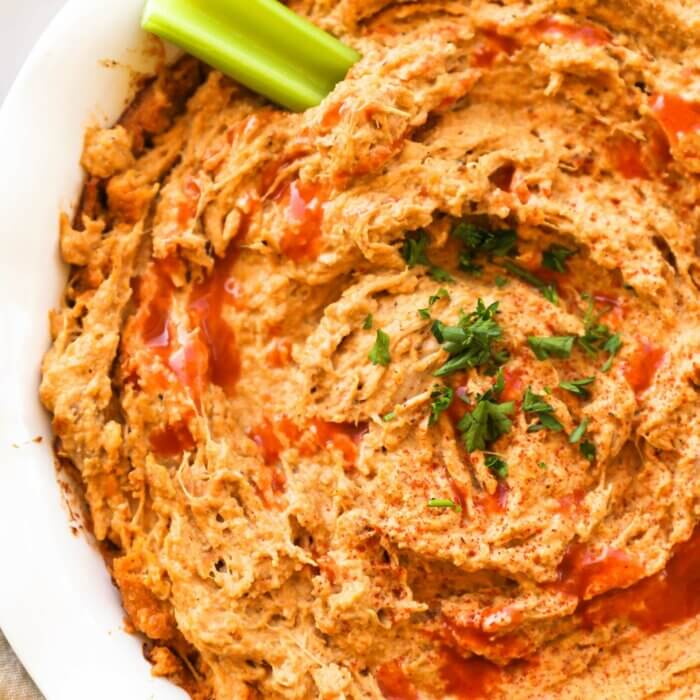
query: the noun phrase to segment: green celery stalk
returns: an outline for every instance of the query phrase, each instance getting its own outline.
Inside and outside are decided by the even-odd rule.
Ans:
[[[348,70],[360,57],[357,52],[293,12],[276,0],[147,0],[142,20],[143,28],[176,45],[276,103],[295,111],[300,111],[319,104],[345,76]]]

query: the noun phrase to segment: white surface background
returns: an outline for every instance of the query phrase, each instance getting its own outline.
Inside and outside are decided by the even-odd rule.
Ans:
[[[4,99],[6,94],[27,55],[51,19],[64,4],[66,0],[0,0],[0,104]]]

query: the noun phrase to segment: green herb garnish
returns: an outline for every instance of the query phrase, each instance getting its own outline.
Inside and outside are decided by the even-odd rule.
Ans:
[[[540,461],[538,464],[538,467],[543,470],[548,470],[548,466],[544,461]]]
[[[480,275],[484,267],[476,262],[476,257],[481,254],[487,255],[489,259],[495,256],[500,257],[513,254],[517,241],[516,232],[510,229],[500,229],[494,230],[466,222],[458,222],[453,228],[451,232],[452,237],[460,241],[463,246],[459,260],[459,268],[463,271],[475,275]]]
[[[508,467],[506,462],[495,454],[489,454],[484,458],[485,465],[498,480],[506,479],[508,475]]]
[[[572,444],[578,443],[582,438],[586,432],[590,420],[587,416],[571,434],[568,441]]]
[[[555,432],[559,432],[563,430],[563,426],[554,415],[554,409],[542,396],[535,394],[528,386],[523,399],[522,408],[524,413],[533,415],[537,417],[538,421],[528,427],[527,432],[532,433],[547,429]]]
[[[418,309],[418,313],[421,318],[427,320],[431,319],[430,309],[426,308]]]
[[[559,385],[559,387],[575,395],[586,399],[590,397],[590,393],[586,387],[593,383],[596,377],[592,376],[581,379],[568,381],[562,381]]]
[[[466,222],[458,222],[451,231],[451,235],[462,243],[469,252],[474,253],[479,252],[501,257],[512,254],[517,244],[517,236],[515,231],[511,229],[490,229]]]
[[[450,297],[448,290],[444,288],[440,288],[436,293],[436,294],[429,297],[429,306],[431,307],[441,299],[449,299]]]
[[[502,288],[508,285],[509,281],[508,279],[499,275],[497,275],[494,281],[497,287]]]
[[[382,420],[385,422],[389,422],[394,421],[397,417],[397,415],[395,411],[391,411],[383,416]]]
[[[620,334],[613,334],[606,342],[603,348],[604,351],[609,353],[609,357],[601,368],[603,372],[608,372],[611,368],[615,357],[618,353],[622,346],[622,340]]]
[[[461,510],[461,506],[450,499],[431,498],[428,502],[428,508],[447,508],[459,513]]]
[[[428,274],[437,281],[442,282],[450,283],[454,281],[451,275],[441,267],[433,265],[429,259],[426,251],[430,241],[428,234],[423,229],[405,238],[402,250],[402,256],[410,268],[420,265],[424,266],[428,268]]]
[[[584,441],[580,444],[579,449],[582,455],[590,462],[594,462],[596,458],[596,448],[595,444],[589,441]]]
[[[593,300],[589,298],[589,304],[584,317],[584,335],[578,338],[578,343],[590,357],[602,352],[606,352],[610,355],[602,368],[603,373],[609,371],[612,366],[614,358],[618,353],[622,346],[622,340],[620,334],[612,334],[609,328],[606,324],[600,323],[600,314],[595,313]]]
[[[431,412],[429,420],[429,425],[433,425],[437,423],[439,416],[449,408],[452,402],[454,396],[454,392],[452,388],[444,385],[436,385],[430,395],[432,400],[431,407]]]
[[[534,274],[509,260],[504,261],[504,267],[515,276],[537,288],[540,292],[547,300],[556,305],[558,304],[558,295],[555,286],[545,282]]]
[[[559,245],[552,245],[543,253],[542,260],[543,266],[553,271],[561,273],[566,272],[566,262],[569,257],[575,255],[576,251],[568,249]]]
[[[364,320],[363,325],[362,324],[363,329],[368,330],[372,329],[373,323],[373,316],[372,314],[368,314]]]
[[[432,330],[433,334],[442,347],[450,356],[449,360],[435,372],[435,376],[443,376],[462,369],[484,366],[489,370],[494,370],[508,359],[507,350],[496,350],[492,344],[502,337],[502,329],[495,318],[498,313],[498,301],[487,307],[480,298],[474,311],[468,314],[461,313],[457,326],[449,326],[437,320],[433,323]]]
[[[375,342],[369,353],[368,357],[372,364],[384,366],[388,366],[391,362],[390,349],[390,339],[387,333],[378,329]]]
[[[465,414],[457,426],[468,452],[472,452],[476,450],[485,450],[486,446],[511,430],[512,422],[509,417],[514,413],[514,402],[497,403],[496,397],[503,391],[504,385],[503,373],[499,372],[498,377],[494,386],[478,398],[473,412]]]
[[[527,339],[528,344],[538,360],[544,360],[554,357],[564,359],[570,357],[576,336],[557,336],[541,337],[529,336]]]

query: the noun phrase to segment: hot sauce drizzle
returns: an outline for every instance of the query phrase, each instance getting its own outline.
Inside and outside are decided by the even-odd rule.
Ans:
[[[644,574],[642,567],[626,552],[609,547],[596,551],[585,545],[577,544],[570,546],[559,567],[559,580],[553,585],[556,589],[582,599],[589,598],[615,588],[619,588],[638,581]]]
[[[403,671],[400,664],[396,661],[392,661],[380,667],[377,671],[375,676],[381,692],[386,700],[418,700],[418,696],[415,688]]]
[[[589,25],[577,25],[562,21],[554,17],[548,17],[534,24],[533,29],[536,36],[552,36],[580,42],[590,47],[604,45],[610,43],[612,37],[606,30],[600,27]]]
[[[663,362],[665,355],[665,351],[661,348],[654,346],[648,338],[642,337],[638,339],[638,345],[637,349],[630,359],[625,363],[624,373],[625,377],[632,388],[638,394],[646,390],[651,384],[657,371]]]
[[[192,176],[188,175],[184,180],[182,187],[182,192],[183,198],[178,207],[177,222],[183,228],[187,226],[192,218],[196,215],[201,194],[201,190],[197,182]]]
[[[676,95],[670,94],[657,94],[650,97],[650,105],[653,113],[673,146],[686,134],[700,130],[700,105],[689,102]]]
[[[250,436],[260,448],[265,462],[271,464],[277,461],[283,448],[279,435],[284,435],[289,443],[297,447],[301,455],[307,457],[313,456],[323,449],[337,449],[342,453],[346,467],[351,467],[357,462],[358,446],[369,427],[363,423],[357,425],[327,422],[317,418],[312,419],[304,428],[299,428],[289,417],[283,416],[275,419],[263,418],[262,422],[250,431]]]
[[[501,681],[502,673],[497,665],[485,659],[476,656],[465,659],[452,649],[446,647],[443,651],[443,663],[441,669],[441,676],[444,682],[446,692],[454,695],[461,700],[476,700],[488,697]]]
[[[332,423],[318,419],[313,419],[305,433],[299,445],[300,453],[305,456],[311,456],[321,449],[334,448],[340,451],[343,455],[346,467],[351,467],[356,463],[358,452],[358,446],[363,436],[367,431],[367,424],[354,425],[350,424]]]
[[[203,342],[196,346],[195,352],[206,352],[206,360],[196,364],[203,369],[206,365],[206,373],[212,383],[222,388],[228,394],[232,393],[240,374],[240,356],[237,346],[234,332],[224,317],[224,310],[230,305],[235,305],[235,297],[229,293],[229,283],[239,250],[238,245],[232,244],[225,258],[217,262],[211,275],[193,288],[188,305],[188,312],[193,327],[198,328]]]
[[[291,361],[292,342],[288,339],[273,339],[272,346],[266,355],[266,361],[268,366],[272,368],[282,368],[288,365]]]
[[[149,441],[151,448],[156,455],[160,457],[175,457],[181,454],[185,451],[193,450],[195,446],[195,441],[185,421],[181,421],[167,426],[166,428],[152,432],[149,437]]]
[[[510,56],[519,48],[519,44],[515,39],[501,35],[492,30],[485,30],[478,39],[476,47],[471,56],[471,65],[478,68],[490,68],[495,62],[499,55],[503,54]]]
[[[324,188],[316,184],[306,183],[299,180],[294,180],[283,189],[279,197],[286,208],[286,215],[289,226],[283,233],[280,243],[281,252],[295,262],[315,259],[320,252],[322,242],[321,233],[324,214],[325,193]]]
[[[626,618],[645,631],[653,633],[700,614],[700,527],[697,527],[689,540],[678,546],[673,556],[663,570],[638,582],[625,590],[613,591],[583,604],[579,611],[586,625],[591,626],[605,623],[614,619]]]
[[[610,148],[610,154],[614,169],[627,179],[649,179],[650,175],[642,159],[642,148],[640,143],[636,140],[626,136],[618,136],[612,140]]]

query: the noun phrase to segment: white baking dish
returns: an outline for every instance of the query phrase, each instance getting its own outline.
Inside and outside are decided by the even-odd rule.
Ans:
[[[37,399],[40,361],[49,344],[47,311],[58,302],[67,274],[57,255],[58,213],[74,206],[83,178],[79,165],[83,133],[88,124],[114,122],[133,94],[133,69],[145,71],[153,68],[153,53],[138,26],[143,0],[71,0],[55,19],[34,50],[0,111],[0,230],[2,245],[0,260],[0,366],[2,393],[0,416],[0,626],[48,700],[166,700],[186,697],[184,693],[166,681],[152,678],[139,641],[123,631],[123,610],[98,551],[82,536],[71,533],[69,514],[56,481],[49,422]]]

